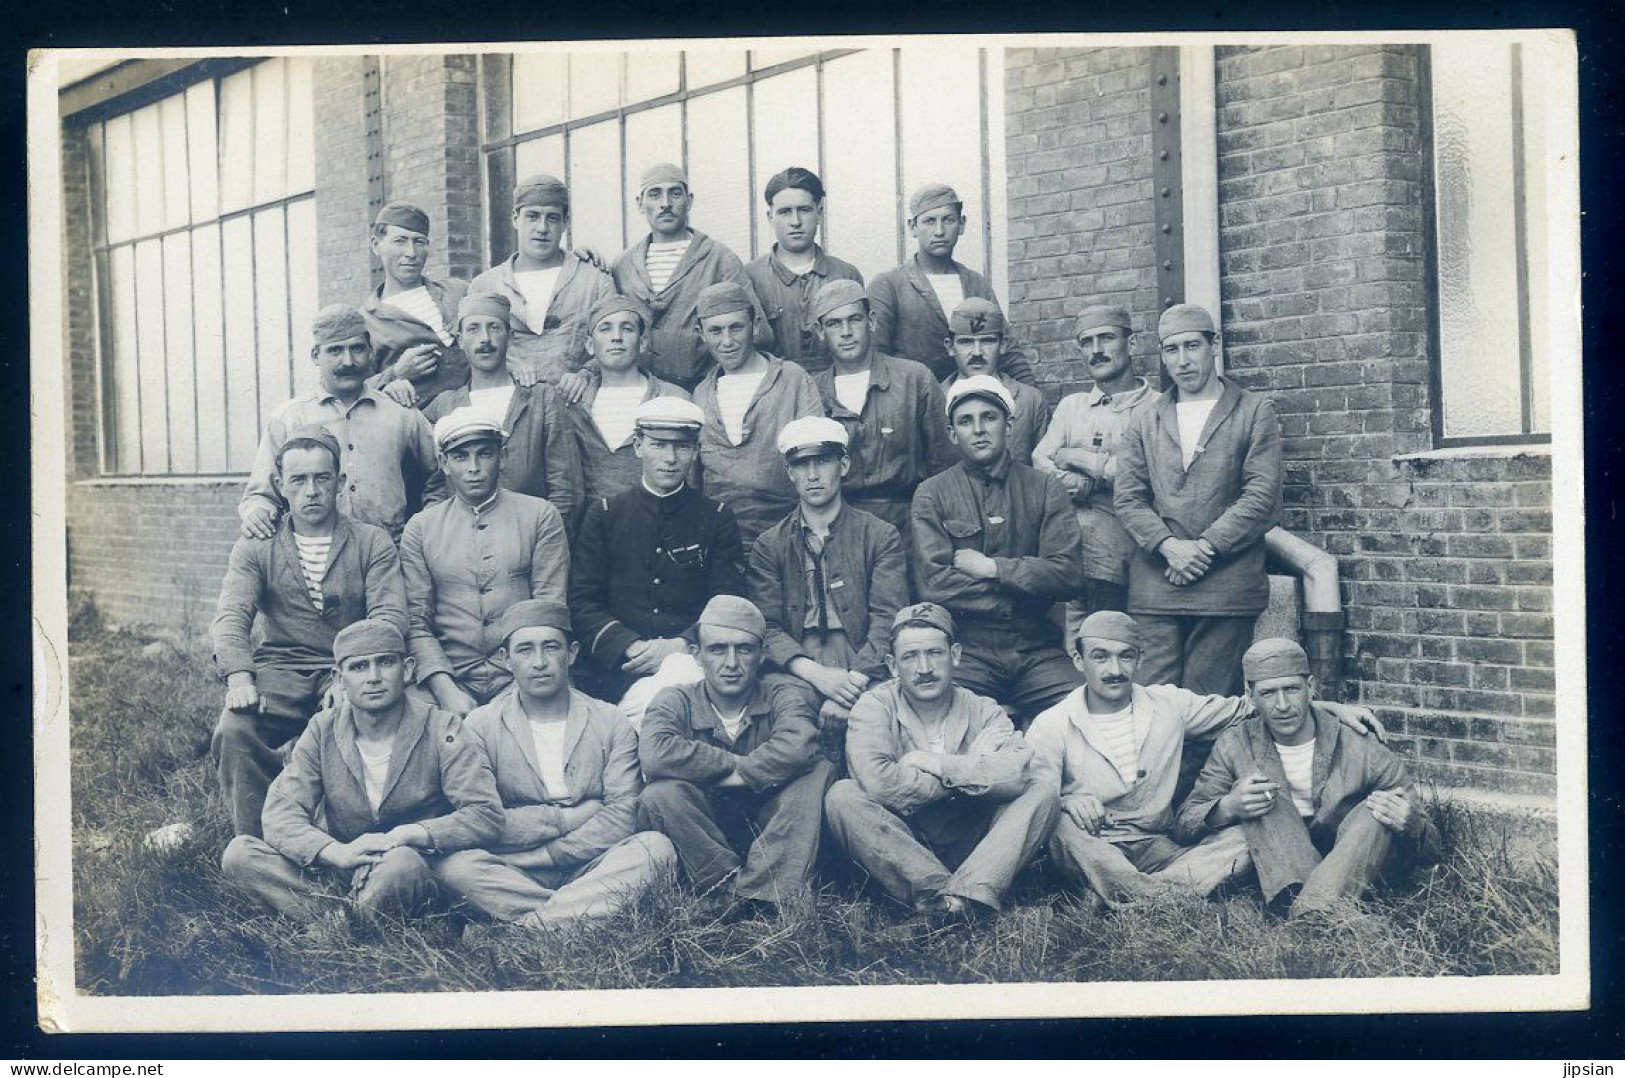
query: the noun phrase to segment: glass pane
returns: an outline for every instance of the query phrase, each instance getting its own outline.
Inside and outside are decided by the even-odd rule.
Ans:
[[[640,238],[645,229],[645,224],[635,207],[637,182],[646,168],[659,163],[681,164],[683,148],[681,104],[674,104],[627,116],[626,122],[626,189],[621,199],[629,218],[628,231],[631,242]]]
[[[159,105],[155,104],[138,110],[132,114],[135,181],[136,235],[147,235],[160,231],[164,226],[163,147]]]
[[[681,53],[676,50],[655,52],[636,52],[627,54],[625,102],[629,105],[650,100],[677,92],[679,88],[679,81]]]
[[[190,474],[197,472],[197,422],[198,402],[195,395],[191,247],[191,235],[184,232],[164,238],[162,250],[165,317],[165,337],[164,366],[167,370],[170,434],[170,472]]]
[[[620,144],[618,121],[614,120],[570,132],[571,240],[578,245],[592,245],[609,255],[623,249]]]
[[[733,48],[715,49],[689,50],[685,53],[687,87],[691,90],[746,75],[746,50]]]
[[[186,106],[184,95],[175,95],[159,103],[163,192],[163,228],[181,227],[190,223]]]
[[[135,269],[136,331],[141,359],[139,373],[141,406],[140,410],[141,470],[148,475],[169,471],[169,432],[165,361],[165,316],[162,249],[160,240],[153,239],[137,243],[135,250]]]
[[[220,114],[220,211],[224,213],[242,209],[249,205],[253,188],[254,108],[253,107],[252,68],[221,80],[219,104]]]
[[[198,440],[198,471],[206,473],[229,472],[226,396],[226,360],[222,303],[222,289],[219,227],[207,224],[193,232],[193,298]]]
[[[514,55],[512,67],[513,91],[513,126],[515,133],[523,133],[561,122],[566,118],[565,94],[566,88],[566,55],[561,53],[523,53]]]
[[[978,49],[966,46],[910,46],[901,52],[901,134],[904,200],[918,187],[931,182],[948,183],[962,197],[968,222],[953,256],[960,262],[980,272],[984,271],[983,251],[984,208],[981,195],[983,160],[981,137]],[[911,238],[906,250],[912,255],[914,248]]]
[[[756,210],[750,189],[749,163],[746,153],[746,99],[744,86],[694,98],[689,103],[689,131],[705,133],[705,137],[691,139],[688,172],[696,200],[691,223],[747,260],[750,256],[750,215]]]
[[[762,80],[754,86],[753,123],[755,146],[754,212],[762,215],[766,211],[761,195],[769,178],[786,167],[799,166],[819,173],[817,80],[815,70],[810,67]],[[758,229],[758,253],[770,249],[774,237],[765,217]]]
[[[571,119],[579,119],[619,107],[621,100],[621,81],[624,52],[571,53],[569,60],[569,114]]]
[[[553,135],[521,143],[515,147],[515,170],[516,182],[539,172],[562,178],[565,172],[564,135]]]
[[[94,123],[87,127],[85,133],[90,197],[86,209],[90,217],[92,245],[105,244],[106,212],[106,180],[105,129],[102,123]]]
[[[315,392],[320,387],[315,366],[309,359],[311,344],[310,326],[317,309],[317,288],[318,270],[314,198],[287,206],[288,265],[290,285],[289,316],[292,343],[290,357],[293,381],[293,396],[299,396]]]
[[[314,138],[313,60],[291,59],[286,61],[288,80],[287,93],[287,175],[284,195],[292,195],[313,190],[315,185]]]
[[[113,438],[111,468],[123,474],[141,471],[139,347],[137,332],[134,248],[126,246],[112,250],[110,257],[112,332],[111,388],[113,397]]]
[[[825,139],[825,170],[822,175],[827,191],[822,240],[829,250],[856,265],[868,279],[898,264],[898,218],[895,163],[893,68],[891,50],[870,50],[828,62],[825,67],[825,121],[830,135]]]
[[[748,51],[751,71],[759,71],[782,63],[814,55],[815,50],[804,47],[795,47],[791,48],[753,48]]]
[[[1532,431],[1547,433],[1551,432],[1551,320],[1553,308],[1551,290],[1550,244],[1548,223],[1547,148],[1546,140],[1548,102],[1555,97],[1544,82],[1546,75],[1540,48],[1520,46],[1522,52],[1524,167],[1525,186],[1528,313],[1532,353],[1530,394]],[[1553,117],[1559,124],[1565,121],[1560,117]]]
[[[271,411],[290,397],[292,388],[289,352],[288,312],[289,306],[283,209],[275,208],[253,214],[253,248],[257,328],[256,343],[260,400],[259,422],[263,424]]]
[[[259,419],[254,286],[254,258],[251,222],[245,217],[238,217],[222,224],[227,412],[229,439],[229,469],[246,473],[251,467],[263,425]]]
[[[108,120],[105,131],[106,151],[104,165],[104,184],[107,240],[111,243],[131,238],[135,233],[134,149],[132,143],[133,121],[128,114]]]
[[[218,216],[219,174],[215,98],[216,89],[212,82],[204,82],[191,87],[186,94],[187,130],[187,171],[189,179],[191,221],[198,223]]]
[[[1433,47],[1441,380],[1444,433],[1448,438],[1521,433],[1521,413],[1512,162],[1508,149],[1512,146],[1509,52],[1505,44],[1452,44]]]
[[[285,196],[288,182],[286,60],[274,59],[258,65],[253,69],[254,123],[254,155],[253,198],[256,203],[271,201]]]

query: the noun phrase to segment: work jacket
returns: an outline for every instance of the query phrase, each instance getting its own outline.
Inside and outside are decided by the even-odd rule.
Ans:
[[[670,687],[657,694],[644,714],[639,735],[639,756],[647,780],[680,779],[708,788],[736,770],[749,788],[759,794],[783,786],[811,770],[820,757],[818,751],[817,705],[812,689],[796,679],[772,673],[761,677],[748,699],[745,723],[736,739],[729,741],[703,683]]]
[[[600,387],[593,382],[579,402],[565,406],[564,414],[576,442],[577,455],[582,471],[585,503],[612,498],[626,490],[639,486],[642,478],[642,463],[635,453],[633,434],[618,446],[609,446],[592,413],[592,406]],[[646,374],[646,389],[640,404],[661,395],[690,399],[690,393],[681,387]]]
[[[900,503],[906,507],[920,481],[949,467],[957,458],[950,442],[942,390],[926,367],[912,360],[871,352],[870,380],[861,411],[855,413],[839,402],[835,389],[836,370],[832,367],[813,376],[827,414],[841,423],[848,433],[850,468],[841,486],[847,500],[860,503]],[[907,531],[906,508],[903,512],[885,519]]]
[[[465,382],[469,373],[468,361],[455,340],[458,323],[458,307],[469,286],[454,277],[441,281],[425,277],[420,281],[439,309],[446,329],[455,338],[452,344],[446,345],[432,327],[390,303],[383,295],[383,285],[379,285],[361,304],[371,344],[375,375],[371,384],[379,389],[396,377],[390,369],[406,349],[422,344],[434,344],[442,350],[435,369],[427,375],[411,380],[421,408],[442,392]]]
[[[944,344],[951,336],[948,319],[951,312],[945,312],[916,253],[898,266],[877,276],[868,288],[876,325],[874,344],[875,350],[925,363],[939,382],[957,374],[955,365]],[[1001,361],[1002,370],[1015,379],[1031,384],[1035,375],[1029,360],[1007,329],[1007,351]],[[965,298],[982,298],[998,304],[998,299],[986,277],[961,263],[954,263]]]
[[[816,260],[808,271],[797,275],[776,258],[777,243],[769,251],[746,265],[746,272],[772,331],[772,339],[762,347],[774,354],[798,364],[811,373],[828,369],[833,362],[820,332],[809,316],[809,309],[818,289],[833,280],[851,280],[863,285],[863,275],[851,264],[827,254],[820,245],[815,244]]]
[[[468,285],[469,294],[496,293],[508,298],[510,335],[508,362],[513,369],[532,373],[549,383],[556,383],[562,375],[578,371],[588,360],[587,344],[592,327],[587,323],[597,302],[617,293],[612,275],[567,251],[562,262],[546,312],[531,312],[515,277],[517,254],[477,275]]]

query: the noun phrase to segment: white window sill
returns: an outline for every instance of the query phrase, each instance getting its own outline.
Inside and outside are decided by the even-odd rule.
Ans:
[[[1550,443],[1523,443],[1517,444],[1466,446],[1458,446],[1396,456],[1392,458],[1395,463],[1413,461],[1471,458],[1475,459],[1496,458],[1508,458],[1525,455],[1551,456],[1551,447]]]
[[[228,487],[241,486],[249,477],[245,474],[238,475],[210,476],[114,476],[75,480],[72,485],[81,488],[152,487]]]

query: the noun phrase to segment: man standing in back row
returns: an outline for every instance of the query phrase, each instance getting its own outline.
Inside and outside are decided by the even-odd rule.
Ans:
[[[468,287],[453,277],[441,282],[424,273],[430,247],[428,213],[409,203],[391,203],[380,210],[373,227],[371,249],[381,262],[385,281],[361,304],[373,350],[374,384],[398,403],[408,407],[426,405],[440,393],[467,380],[468,364],[456,340],[455,327],[457,308]]]

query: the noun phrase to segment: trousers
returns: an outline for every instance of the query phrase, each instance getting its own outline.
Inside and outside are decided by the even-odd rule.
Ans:
[[[1115,583],[1108,580],[1086,577],[1081,601],[1070,601],[1066,604],[1065,621],[1067,646],[1069,650],[1084,619],[1090,614],[1100,611],[1127,611],[1127,583]]]
[[[282,770],[285,760],[280,750],[302,732],[310,717],[319,709],[331,679],[331,672],[265,668],[256,672],[256,684],[262,697],[259,711],[250,712],[223,710],[211,738],[210,750],[220,790],[236,835],[262,836],[261,814],[269,785]]]
[[[747,788],[705,788],[681,779],[657,779],[646,785],[638,806],[639,828],[658,830],[670,839],[684,874],[698,891],[711,890],[737,871],[733,890],[737,897],[779,903],[807,890],[821,840],[824,795],[835,778],[833,765],[820,757],[807,772],[776,789],[761,794]]]
[[[911,906],[938,894],[954,895],[999,910],[1015,876],[1027,865],[1055,826],[1058,804],[1051,790],[1034,786],[1008,802],[950,796],[904,818],[876,800],[852,779],[833,784],[824,800],[830,831],[845,850],[892,898]]]
[[[345,875],[336,871],[305,870],[259,837],[239,834],[223,851],[221,866],[225,877],[262,904],[290,918],[307,923],[316,919],[339,900],[323,879]],[[428,862],[417,850],[404,846],[391,849],[379,862],[348,874],[348,897],[360,908],[409,914],[430,905],[438,891]]]
[[[1377,821],[1368,808],[1362,804],[1344,816],[1327,851],[1316,847],[1305,821],[1287,798],[1280,798],[1266,814],[1228,829],[1242,833],[1256,870],[1267,903],[1292,887],[1301,887],[1292,903],[1289,916],[1324,909],[1340,899],[1358,898],[1382,873],[1394,853],[1393,833]]]
[[[1206,896],[1226,880],[1245,873],[1251,864],[1245,839],[1227,829],[1208,836],[1195,847],[1184,847],[1162,834],[1127,842],[1113,842],[1090,833],[1062,812],[1049,844],[1050,860],[1067,884],[1076,888],[1092,890],[1114,908],[1155,894],[1160,885],[1171,884]]]
[[[1058,702],[1084,682],[1081,674],[1059,644],[1057,633],[1049,623],[1029,624],[1014,621],[1004,624],[969,623],[959,625],[958,640],[963,647],[962,660],[954,675],[956,685],[992,698],[1014,710],[1016,725],[1023,730],[1038,713]]]
[[[496,921],[535,927],[559,927],[583,920],[609,916],[634,903],[661,879],[673,876],[677,868],[676,853],[667,837],[656,832],[639,832],[622,841],[589,863],[568,866],[528,869],[515,864],[498,854],[482,850],[459,851],[444,857],[434,867],[436,879],[444,887]]]
[[[1141,685],[1174,684],[1199,694],[1240,695],[1244,688],[1240,659],[1251,643],[1257,615],[1227,616],[1174,616],[1133,614],[1140,630],[1141,656],[1135,679]]]

